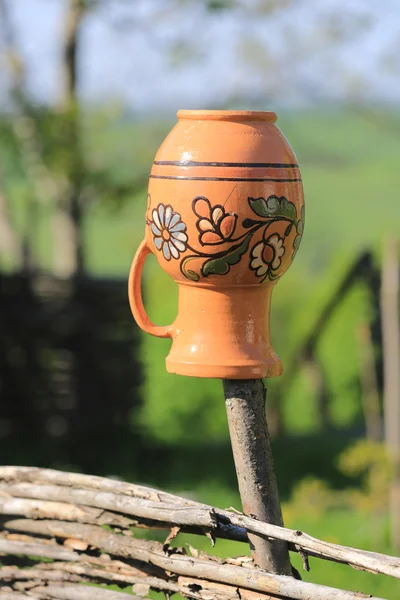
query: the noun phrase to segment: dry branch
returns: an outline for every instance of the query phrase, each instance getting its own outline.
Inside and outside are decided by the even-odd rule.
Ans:
[[[129,496],[161,502],[183,505],[198,505],[199,503],[165,492],[157,490],[153,488],[102,477],[77,473],[57,471],[52,469],[43,469],[35,467],[3,466],[0,469],[0,480],[9,481],[39,483],[47,483],[76,488],[83,488],[113,492]]]
[[[69,503],[4,496],[0,496],[0,514],[7,515],[16,515],[32,518],[39,518],[56,519],[102,525],[111,525],[127,529],[138,525],[138,521],[124,516],[120,514],[106,511],[98,508],[94,508],[87,506],[76,505]]]
[[[21,594],[17,592],[14,592],[10,590],[0,588],[0,599],[3,600],[32,600],[32,597],[25,594]]]
[[[43,600],[131,600],[135,595],[103,589],[95,587],[84,586],[79,584],[51,584],[47,586],[36,586],[28,591],[26,596],[21,597],[31,599],[36,598]],[[10,600],[14,600],[14,596],[10,594]],[[1,591],[0,596],[1,599]]]
[[[54,582],[74,583],[79,582],[115,583],[125,585],[133,585],[133,592],[142,593],[148,588],[173,594],[178,593],[187,598],[198,600],[268,600],[272,597],[258,594],[256,598],[253,592],[245,590],[239,590],[233,587],[191,578],[179,577],[174,582],[159,578],[150,576],[146,573],[125,565],[117,561],[110,561],[104,569],[96,568],[89,564],[58,563],[42,564],[29,570],[16,567],[4,567],[0,569],[0,581],[13,582],[34,580],[37,585],[42,585]]]
[[[135,539],[109,532],[97,526],[58,521],[19,519],[5,522],[4,526],[7,530],[28,533],[60,539],[67,539],[74,538],[84,542],[94,548],[98,548],[112,555],[153,565],[172,573],[239,587],[266,594],[276,595],[295,600],[354,600],[361,598],[358,594],[329,587],[296,580],[292,577],[273,574],[258,569],[224,563],[221,559],[202,556],[201,558],[171,551],[166,554],[161,543]]]
[[[400,578],[400,559],[384,555],[330,543],[319,540],[305,533],[261,522],[241,514],[218,509],[143,486],[92,476],[26,467],[0,467],[0,490],[5,498],[15,495],[19,497],[41,498],[45,501],[63,501],[68,504],[77,504],[79,509],[87,514],[87,518],[82,515],[82,521],[88,523],[104,524],[95,520],[91,520],[87,507],[104,509],[103,518],[112,520],[111,513],[118,517],[117,511],[138,519],[147,518],[151,521],[146,526],[174,525],[186,526],[186,530],[196,533],[211,529],[215,537],[223,536],[236,541],[247,541],[247,532],[266,538],[283,540],[289,543],[290,550],[298,552],[300,550],[312,556],[344,563],[356,568]],[[33,516],[27,510],[23,516]],[[9,512],[6,514],[22,514]],[[121,521],[120,527],[125,527]]]
[[[43,544],[31,543],[24,541],[17,541],[0,539],[0,554],[9,555],[39,556],[51,559],[57,560],[70,561],[79,560],[79,554],[70,551],[60,546],[53,547],[49,545],[43,548]]]
[[[147,565],[143,563],[127,564],[118,560],[111,560],[108,554],[103,554],[99,557],[75,553],[71,553],[75,562],[40,563],[29,570],[13,566],[0,568],[0,581],[11,582],[23,579],[34,580],[40,584],[51,581],[76,581],[87,582],[108,583],[139,586],[142,591],[144,585],[154,590],[169,593],[178,593],[187,598],[197,600],[275,600],[275,596],[266,595],[235,587],[190,577],[177,576],[171,581],[165,572],[152,565]],[[30,543],[29,549],[23,541],[10,543],[5,539],[2,548],[6,549],[9,543],[9,554],[29,555],[32,551],[34,555],[44,558],[53,558],[55,553],[50,546],[57,545],[55,541],[36,540],[36,544]]]
[[[167,521],[173,525],[192,525],[197,523],[201,526],[213,530],[216,526],[216,521],[211,510],[206,511],[201,507],[183,507],[145,500],[125,497],[114,493],[79,489],[70,489],[59,486],[41,485],[26,483],[13,484],[0,484],[0,491],[16,497],[37,499],[71,503],[104,509],[127,515],[132,515],[142,518]]]

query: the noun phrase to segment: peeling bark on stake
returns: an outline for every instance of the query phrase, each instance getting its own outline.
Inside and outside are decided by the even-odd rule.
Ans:
[[[265,390],[262,380],[223,380],[226,407],[232,447],[243,510],[245,514],[275,525],[283,526],[283,522],[276,479],[275,475],[265,412]],[[280,540],[267,540],[253,534],[248,534],[254,560],[259,567],[274,573],[288,575],[292,574],[287,542]]]

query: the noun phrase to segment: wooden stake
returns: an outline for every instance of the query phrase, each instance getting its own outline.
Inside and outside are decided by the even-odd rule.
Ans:
[[[385,245],[382,274],[381,301],[384,372],[384,418],[385,440],[389,455],[394,464],[395,471],[391,491],[390,505],[392,544],[396,549],[400,549],[400,331],[399,308],[399,272],[398,241],[390,238]]]
[[[226,407],[231,441],[239,488],[244,513],[266,522],[281,526],[283,522],[276,479],[274,469],[265,411],[265,390],[262,380],[223,380]],[[281,540],[267,540],[250,533],[249,538],[254,561],[260,567],[268,571],[279,574],[292,575],[287,543]]]

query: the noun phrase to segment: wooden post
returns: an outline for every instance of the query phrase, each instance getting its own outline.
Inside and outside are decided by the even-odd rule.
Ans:
[[[239,488],[244,513],[266,522],[281,526],[283,522],[266,418],[265,409],[265,390],[262,380],[223,380],[226,407],[231,441]],[[292,570],[289,558],[287,542],[280,540],[267,540],[253,534],[249,534],[254,562],[260,567],[274,573],[292,575]]]
[[[389,455],[394,465],[394,474],[390,497],[391,534],[393,547],[400,550],[400,331],[399,308],[399,272],[398,241],[390,238],[385,245],[384,252],[382,275],[381,298],[382,328],[384,368],[384,417],[385,441]]]

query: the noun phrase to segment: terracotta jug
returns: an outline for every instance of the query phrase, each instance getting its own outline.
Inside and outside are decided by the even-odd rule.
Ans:
[[[275,124],[276,114],[272,112],[199,110],[195,111],[182,110],[177,113],[178,121],[161,146],[154,161],[150,175],[144,240],[139,247],[132,264],[129,281],[129,295],[132,312],[139,326],[146,332],[159,337],[170,337],[173,341],[166,363],[168,372],[200,377],[246,379],[278,376],[283,366],[271,346],[269,320],[271,293],[277,281],[289,267],[299,246],[304,226],[304,204],[301,177],[294,153],[286,139]],[[155,326],[146,315],[141,296],[141,274],[146,255],[151,252],[156,256],[159,264],[178,284],[179,294],[177,317],[170,326]]]

